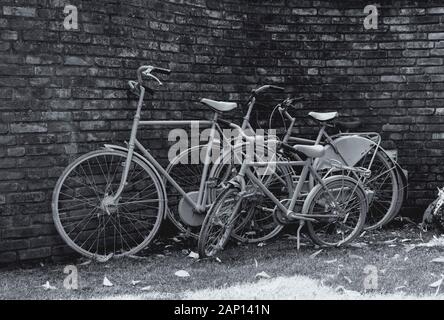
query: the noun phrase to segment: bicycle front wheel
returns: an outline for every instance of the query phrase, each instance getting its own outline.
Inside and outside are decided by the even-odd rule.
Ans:
[[[203,222],[198,241],[198,251],[201,258],[214,256],[215,255],[224,248],[229,239],[240,209],[241,200],[238,195],[240,191],[236,188],[232,187],[226,189],[222,192],[219,195],[208,212]]]
[[[309,194],[304,204],[303,212],[309,215],[316,215],[316,222],[307,222],[308,233],[311,239],[317,244],[323,246],[337,246],[346,244],[350,242],[358,236],[364,225],[368,208],[367,197],[361,185],[353,178],[346,176],[333,176],[324,180],[324,185],[318,184]]]
[[[52,203],[53,219],[57,230],[63,239],[72,249],[85,256],[94,258],[114,256],[132,255],[147,246],[157,233],[161,223],[165,208],[165,197],[161,182],[153,169],[140,159],[133,156],[129,169],[128,177],[123,192],[117,201],[113,201],[113,197],[118,189],[128,153],[112,150],[97,150],[81,156],[66,168],[59,179],[54,190]]]

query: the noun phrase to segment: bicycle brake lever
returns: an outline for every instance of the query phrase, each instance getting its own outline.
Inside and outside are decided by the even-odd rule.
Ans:
[[[157,81],[159,85],[161,85],[162,87],[163,84],[157,77],[150,73],[150,71],[152,70],[148,69],[142,73],[144,74],[144,75],[148,77],[150,77]]]

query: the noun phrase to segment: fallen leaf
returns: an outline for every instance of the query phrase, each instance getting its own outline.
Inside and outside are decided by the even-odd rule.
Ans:
[[[436,288],[435,295],[435,296],[438,295],[439,291],[444,279],[444,276],[442,275],[441,274],[441,278],[428,286],[431,286],[429,287]]]
[[[257,276],[254,277],[259,278],[264,278],[268,279],[272,277],[265,272],[263,271],[261,272],[255,275]]]
[[[365,244],[367,243],[360,242],[356,242],[358,243],[353,243],[349,245],[356,248],[363,248],[369,245]]]
[[[91,264],[92,261],[91,260],[87,260],[79,264],[81,266],[85,266]]]
[[[324,250],[322,249],[319,250],[310,255],[310,259],[311,257],[312,259],[316,257],[318,255]]]
[[[258,269],[258,263],[255,257],[254,260],[256,269],[257,267]]]
[[[199,259],[199,254],[192,251],[190,251],[190,254],[189,252],[188,257],[195,259]]]
[[[215,257],[215,260],[220,263],[222,263],[222,261],[219,257]]]
[[[429,242],[425,243],[421,243],[416,245],[418,247],[440,247],[444,246],[444,236],[442,236],[438,238],[435,235]]]
[[[183,270],[178,270],[180,271],[176,271],[175,274],[176,276],[181,277],[190,277],[190,275],[187,271]]]
[[[394,239],[384,241],[383,243],[387,244],[391,244],[395,242],[397,239],[398,238],[394,238]]]
[[[146,286],[144,287],[143,287],[139,290],[146,291],[151,290],[152,286]]]
[[[172,240],[177,243],[183,242],[181,240],[176,237],[173,237]]]
[[[432,260],[432,262],[439,263],[444,263],[444,257],[442,256],[437,258],[436,258]]]
[[[132,280],[131,283],[134,287],[135,286],[141,282],[142,281],[136,280]]]
[[[345,276],[344,275],[344,279],[350,284],[353,282],[349,277]]]
[[[333,260],[328,260],[324,261],[325,263],[330,264],[338,261],[336,260],[338,259],[331,259]]]
[[[261,242],[257,244],[258,247],[262,247],[266,245],[264,242]]]
[[[57,288],[51,285],[50,284],[48,280],[44,285],[41,286],[46,290],[54,290]]]
[[[113,286],[113,284],[105,275],[103,281],[103,286],[109,287]]]
[[[440,279],[436,281],[429,285],[429,286],[433,288],[437,288],[441,286],[444,279],[444,278],[440,278]]]

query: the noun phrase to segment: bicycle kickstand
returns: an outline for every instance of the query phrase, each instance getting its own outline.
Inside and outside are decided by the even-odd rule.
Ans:
[[[297,230],[297,249],[299,252],[300,246],[300,232],[305,223],[304,219],[303,221],[302,219],[299,224],[299,226]]]

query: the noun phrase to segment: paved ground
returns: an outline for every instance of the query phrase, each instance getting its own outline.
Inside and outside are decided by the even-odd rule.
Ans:
[[[444,278],[443,263],[431,261],[444,256],[444,239],[433,239],[433,233],[424,233],[412,223],[390,229],[365,234],[355,242],[353,246],[319,250],[306,238],[299,253],[296,249],[296,240],[288,232],[281,235],[278,239],[262,245],[232,245],[221,254],[218,260],[199,260],[188,256],[190,248],[195,249],[195,243],[170,239],[157,242],[157,254],[147,249],[143,257],[112,260],[105,263],[90,262],[79,259],[69,262],[78,269],[79,290],[68,290],[64,288],[64,281],[67,276],[63,271],[66,266],[58,264],[41,265],[27,268],[0,271],[0,299],[150,299],[186,298],[190,299],[259,298],[282,299],[308,298],[320,299],[331,298],[344,299],[422,297],[441,298],[440,280]],[[174,274],[180,270],[188,272],[189,277],[180,277]],[[108,286],[104,285],[104,277],[109,281]]]

